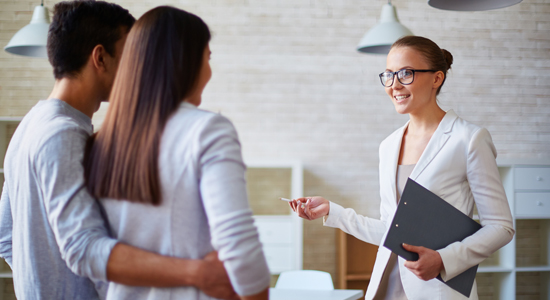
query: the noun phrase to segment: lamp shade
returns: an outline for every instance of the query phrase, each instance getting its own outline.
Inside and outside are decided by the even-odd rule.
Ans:
[[[433,7],[444,10],[461,11],[482,11],[502,8],[514,5],[519,3],[523,0],[428,0],[428,4]]]
[[[364,53],[385,54],[389,53],[389,50],[392,44],[398,39],[404,36],[413,35],[411,31],[400,23],[398,19],[395,7],[389,3],[383,6],[380,21],[377,25],[368,31],[363,37],[357,46],[357,50]]]
[[[48,9],[42,6],[36,6],[30,23],[18,31],[4,48],[5,51],[14,54],[25,56],[44,58],[47,58],[47,47],[46,49],[48,31],[50,22]]]

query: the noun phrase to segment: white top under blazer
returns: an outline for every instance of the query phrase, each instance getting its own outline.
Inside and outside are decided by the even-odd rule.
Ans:
[[[257,230],[253,223],[252,212],[248,203],[245,178],[245,166],[242,159],[241,149],[236,130],[228,119],[218,114],[199,109],[184,101],[166,123],[160,142],[158,163],[162,200],[158,206],[133,202],[109,199],[102,199],[114,234],[121,242],[164,255],[193,259],[200,259],[213,250],[217,250],[219,258],[223,262],[235,291],[241,295],[249,295],[258,293],[269,286],[270,275]],[[158,288],[128,286],[110,282],[107,298],[115,300],[189,299],[200,300],[213,299],[194,287]]]
[[[473,235],[460,242],[453,243],[442,249],[437,250],[441,256],[445,268],[441,273],[443,280],[449,280],[471,267],[478,264],[512,240],[514,233],[511,211],[500,178],[496,161],[496,151],[489,132],[485,129],[459,118],[453,110],[448,110],[434,133],[416,165],[410,177],[467,215],[473,217],[474,203],[477,207],[482,228]],[[372,299],[376,293],[392,252],[382,245],[397,208],[396,199],[396,172],[403,134],[409,122],[387,137],[380,145],[379,154],[380,161],[379,170],[381,203],[380,207],[381,219],[374,219],[359,215],[352,209],[343,207],[331,202],[329,215],[324,219],[324,225],[339,228],[363,241],[380,246],[365,299]],[[467,298],[436,279],[425,281],[421,280],[404,266],[405,260],[399,257],[399,270],[404,290],[408,300],[463,299]],[[478,299],[475,282],[469,299]]]

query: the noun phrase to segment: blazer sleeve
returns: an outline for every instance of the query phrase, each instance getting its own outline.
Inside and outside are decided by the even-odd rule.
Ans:
[[[460,242],[456,242],[438,251],[441,256],[444,266],[441,276],[444,281],[451,279],[473,266],[478,264],[502,247],[510,242],[514,234],[513,223],[510,209],[500,177],[496,161],[496,151],[489,133],[486,129],[481,128],[473,134],[469,144],[467,156],[467,179],[477,207],[482,227],[478,232]]]
[[[219,259],[223,262],[235,291],[240,295],[250,295],[258,293],[268,287],[270,282],[270,274],[254,222],[247,198],[245,174],[245,166],[242,159],[240,143],[235,129],[229,120],[219,114],[209,119],[200,137],[200,170],[201,174],[200,183],[200,190],[211,233],[211,242],[214,249],[218,251]]]
[[[386,231],[386,226],[384,221],[363,216],[358,214],[352,208],[344,208],[336,203],[330,202],[330,206],[329,215],[323,218],[323,226],[338,228],[351,235],[365,242],[379,246]]]

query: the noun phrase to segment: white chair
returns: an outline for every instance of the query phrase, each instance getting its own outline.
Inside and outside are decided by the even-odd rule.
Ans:
[[[293,271],[286,271],[281,273],[279,277],[275,286],[276,289],[285,289],[308,290],[334,290],[334,285],[330,273],[325,272],[321,271],[309,270],[297,270]]]

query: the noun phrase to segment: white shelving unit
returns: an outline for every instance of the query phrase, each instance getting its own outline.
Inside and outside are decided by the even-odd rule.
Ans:
[[[282,171],[290,176],[286,178],[277,177],[273,179],[273,185],[287,185],[289,194],[278,194],[262,193],[262,198],[258,199],[252,194],[249,199],[254,210],[254,203],[262,202],[276,208],[276,214],[254,214],[255,222],[258,229],[263,248],[271,274],[276,275],[284,271],[303,269],[303,220],[293,213],[286,203],[278,200],[279,197],[292,198],[303,197],[303,168],[301,162],[248,161],[246,162],[249,172],[256,171],[260,171],[266,174],[267,184],[272,184],[269,180],[269,173],[271,169],[273,172]],[[249,186],[254,184],[255,178],[249,176],[248,181]],[[266,213],[266,209],[262,212]]]
[[[23,118],[21,117],[0,117],[0,195],[3,187],[4,177],[4,159],[9,142],[17,126]],[[15,300],[15,295],[13,289],[13,275],[8,265],[2,260],[0,263],[0,300]]]
[[[478,292],[480,299],[486,300],[493,299],[509,300],[514,299],[550,299],[550,160],[498,160],[499,170],[512,213],[516,234],[510,243],[495,253],[480,265],[478,272]]]
[[[2,174],[2,183],[3,181],[3,175],[4,171],[3,166],[6,150],[12,135],[15,129],[19,123],[22,119],[22,117],[0,117],[0,160],[1,158],[0,165],[0,174]]]

